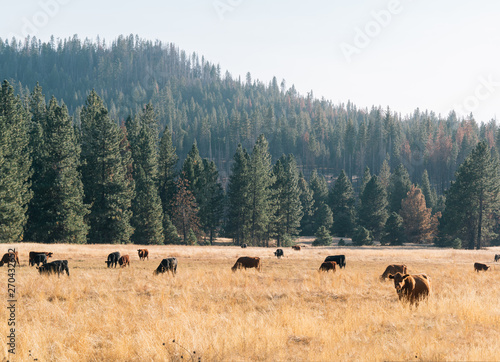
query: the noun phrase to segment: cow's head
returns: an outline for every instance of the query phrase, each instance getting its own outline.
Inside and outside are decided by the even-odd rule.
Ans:
[[[399,294],[403,292],[405,290],[412,290],[415,284],[415,282],[413,278],[408,274],[404,274],[404,275],[398,272],[399,273],[389,275],[389,279],[393,279],[394,281],[394,285],[397,293]]]
[[[48,258],[52,257],[53,253],[52,252],[48,252],[47,255]]]

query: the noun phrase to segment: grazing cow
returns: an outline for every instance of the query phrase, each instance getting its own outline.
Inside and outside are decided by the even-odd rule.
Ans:
[[[121,268],[122,267],[126,267],[128,265],[130,268],[130,260],[129,255],[124,255],[119,258],[118,262]]]
[[[231,268],[234,273],[237,269],[246,268],[244,269],[251,268],[255,268],[260,271],[261,269],[260,257],[239,257],[233,267]]]
[[[44,253],[33,255],[30,261],[30,264],[34,265],[35,263],[38,267],[41,263],[42,265],[47,263],[47,255]]]
[[[292,246],[292,249],[298,251],[302,250],[301,249],[301,246],[297,245]]]
[[[38,252],[30,251],[29,254],[29,264],[30,266],[34,266],[33,258],[37,255],[41,254],[45,254],[47,257],[48,258],[52,257],[53,253],[51,252]]]
[[[483,271],[487,271],[490,267],[485,264],[479,263],[475,262],[477,263],[474,263],[474,269],[476,272]]]
[[[284,256],[284,253],[282,249],[277,249],[274,253],[274,254],[278,259]]]
[[[380,277],[381,280],[384,280],[390,276],[388,275],[394,275],[399,272],[399,273],[403,274],[403,275],[407,273],[407,266],[405,265],[395,265],[394,264],[387,266],[387,267],[384,272]]]
[[[335,261],[340,268],[345,268],[346,264],[346,260],[345,255],[335,255],[333,256],[327,256],[324,261],[326,262],[331,261]]]
[[[245,243],[243,244],[241,244],[241,248],[247,248],[247,244]]]
[[[499,259],[500,261],[500,254],[496,254],[494,259],[496,263]]]
[[[47,274],[47,275],[55,273],[57,273],[59,277],[61,273],[65,271],[69,277],[68,261],[66,260],[55,260],[57,261],[50,262],[36,268],[38,269],[40,274]]]
[[[147,258],[149,260],[148,254],[149,255],[148,249],[138,249],[138,253],[140,260],[145,260]]]
[[[175,276],[178,263],[176,257],[173,257],[169,258],[163,259],[158,267],[152,274],[157,275],[161,273],[170,272],[172,273],[172,276]]]
[[[398,272],[394,275],[389,275],[389,278],[394,280],[394,285],[400,301],[409,302],[410,306],[415,305],[417,308],[419,301],[425,298],[430,294],[431,286],[430,278],[425,274],[415,274],[417,275],[402,274]]]
[[[18,253],[16,250],[15,252],[11,252],[5,253],[2,257],[0,261],[0,267],[4,265],[5,264],[9,264],[7,263],[12,262],[14,265],[15,266],[18,264],[20,264],[19,260]]]
[[[106,263],[108,268],[112,266],[116,267],[116,266],[121,255],[120,252],[114,252],[109,254]]]
[[[337,264],[338,263],[329,261],[330,262],[323,262],[320,267],[319,270],[319,271],[323,271],[327,272],[331,270],[334,272],[336,271],[336,266]]]

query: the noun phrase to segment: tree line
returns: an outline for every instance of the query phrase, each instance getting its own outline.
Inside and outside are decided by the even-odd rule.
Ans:
[[[235,244],[266,246],[275,241],[278,246],[291,245],[298,235],[316,235],[315,245],[329,245],[332,240],[331,236],[350,237],[355,245],[366,245],[378,239],[382,244],[429,243],[445,246],[476,248],[498,243],[499,215],[500,170],[497,150],[486,141],[477,142],[457,170],[454,180],[444,195],[440,195],[430,181],[426,169],[416,185],[403,162],[393,169],[386,159],[376,174],[366,167],[357,193],[348,174],[342,169],[330,184],[325,176],[314,170],[307,179],[299,168],[294,154],[281,155],[274,163],[265,134],[259,135],[250,152],[240,143],[233,154],[227,186],[223,187],[216,163],[209,158],[203,158],[195,141],[180,166],[170,127],[159,128],[157,109],[150,102],[120,123],[113,119],[102,98],[93,89],[79,109],[78,122],[73,121],[65,104],[52,97],[47,103],[41,87],[37,85],[29,95],[16,94],[9,82],[3,81],[0,95],[0,238],[1,242],[89,243],[185,244],[212,243],[216,236],[231,237]]]

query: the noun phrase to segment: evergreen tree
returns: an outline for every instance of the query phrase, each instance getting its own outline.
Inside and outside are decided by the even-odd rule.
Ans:
[[[317,208],[314,221],[315,223],[316,228],[318,228],[322,226],[326,227],[329,230],[331,230],[334,221],[333,218],[333,214],[330,208],[326,203],[322,202],[321,202],[319,207]]]
[[[88,222],[90,228],[88,238],[91,243],[129,243],[133,231],[130,221],[132,215],[131,206],[134,188],[134,182],[129,172],[131,153],[124,131],[114,122],[110,118],[107,109],[96,92],[92,91],[89,95],[80,115],[81,122],[82,166],[82,177],[85,193],[85,202],[91,206]]]
[[[398,213],[392,212],[389,216],[384,227],[384,234],[381,241],[385,244],[396,245],[402,245],[405,240],[405,236],[403,224],[403,219]]]
[[[422,175],[421,183],[420,187],[425,198],[426,204],[428,208],[434,209],[436,205],[436,198],[435,191],[432,189],[430,184],[428,175],[427,170],[424,170],[423,174]]]
[[[390,167],[388,162],[386,158],[382,164],[382,166],[378,175],[381,183],[386,190],[386,192],[388,192],[390,183],[391,176]]]
[[[399,212],[401,205],[401,201],[405,198],[411,187],[411,183],[409,175],[405,167],[401,163],[395,170],[391,177],[390,182],[389,193],[388,191],[389,199],[389,212]]]
[[[180,244],[182,240],[179,236],[176,228],[173,224],[168,214],[164,214],[163,224],[164,234],[164,244]]]
[[[250,158],[249,177],[249,191],[248,196],[249,204],[249,217],[246,223],[252,245],[260,245],[269,239],[269,227],[271,223],[273,213],[271,199],[272,192],[270,188],[274,181],[271,164],[271,157],[268,151],[268,142],[262,134],[258,139],[254,147]]]
[[[24,239],[24,230],[27,220],[27,208],[32,196],[29,180],[31,175],[31,159],[29,149],[29,117],[27,112],[23,107],[19,98],[14,95],[14,90],[8,82],[3,81],[0,92],[0,242],[18,242]]]
[[[234,156],[230,174],[227,194],[228,198],[228,215],[227,219],[226,232],[228,236],[233,238],[233,242],[238,246],[249,241],[244,224],[249,216],[249,183],[250,161],[250,157],[245,149],[239,144]]]
[[[274,166],[273,171],[275,177],[275,181],[273,188],[275,192],[274,196],[275,212],[274,225],[276,238],[278,247],[282,246],[281,239],[286,235],[292,237],[297,236],[299,232],[300,222],[302,218],[302,207],[300,199],[299,176],[295,159],[293,155],[285,156],[283,155]]]
[[[352,238],[353,245],[360,246],[366,245],[370,245],[374,242],[373,241],[372,233],[367,229],[362,226],[358,226],[356,229]]]
[[[88,227],[84,220],[89,211],[87,206],[83,204],[84,191],[79,170],[80,148],[76,141],[73,127],[65,106],[59,106],[54,96],[50,101],[47,111],[44,131],[43,152],[43,162],[45,166],[40,179],[43,187],[37,189],[44,192],[36,198],[43,199],[37,203],[38,211],[44,215],[43,222],[39,222],[38,229],[34,234],[38,236],[36,242],[65,243],[86,243]]]
[[[331,245],[332,241],[332,238],[328,230],[325,226],[321,226],[315,234],[316,238],[313,242],[312,246],[327,246]]]
[[[334,234],[341,237],[351,236],[354,229],[355,219],[355,200],[352,185],[345,172],[342,170],[333,187],[330,191],[329,197],[331,210],[332,209],[334,221],[332,229]]]
[[[203,172],[203,162],[200,156],[196,141],[194,142],[191,149],[183,163],[182,170],[184,174],[186,179],[189,183],[191,190],[197,198],[197,202],[199,203],[198,196],[201,190],[201,176]]]
[[[320,203],[327,203],[328,199],[328,186],[326,181],[323,176],[318,174],[316,170],[313,170],[309,183],[309,187],[313,192],[314,203],[319,206]]]
[[[456,174],[456,181],[452,183],[447,193],[446,204],[442,220],[444,226],[443,231],[445,235],[452,239],[456,237],[464,241],[465,246],[469,249],[482,248],[484,244],[483,236],[486,235],[488,239],[494,238],[494,222],[499,212],[500,176],[498,159],[491,157],[489,147],[486,142],[480,142],[460,166]]]
[[[28,218],[26,226],[26,239],[31,241],[40,242],[50,242],[47,238],[48,233],[45,227],[46,225],[45,214],[42,210],[49,194],[50,186],[44,182],[44,175],[46,174],[48,166],[45,161],[47,157],[44,142],[44,129],[46,129],[47,106],[46,106],[45,97],[42,92],[42,88],[37,84],[31,95],[30,102],[31,117],[30,136],[30,152],[32,156],[32,164],[31,187],[33,194],[28,209]]]
[[[366,166],[363,173],[362,182],[360,188],[359,195],[362,195],[366,186],[371,179],[372,176],[370,170],[368,166]]]
[[[175,193],[175,184],[176,170],[175,170],[178,160],[175,147],[173,146],[172,137],[169,127],[166,126],[160,141],[159,158],[159,180],[160,196],[163,209],[163,213],[171,215],[171,202]]]
[[[376,238],[380,237],[383,231],[384,226],[388,216],[387,213],[387,198],[385,190],[378,179],[378,178],[375,174],[367,184],[360,198],[359,220],[359,224],[369,230],[373,235]]]
[[[314,226],[314,204],[313,193],[304,177],[300,172],[298,184],[301,206],[302,206],[303,216],[300,223],[301,235],[309,236],[314,234],[313,228]]]
[[[131,126],[130,139],[134,166],[135,196],[132,206],[133,215],[131,221],[132,225],[135,229],[132,239],[135,244],[162,244],[164,239],[162,222],[163,218],[161,201],[159,196],[158,187],[158,134],[156,126],[156,116],[151,104],[148,104],[139,115],[135,117],[135,121],[129,123]]]
[[[223,214],[224,192],[221,184],[219,181],[219,175],[214,162],[207,159],[203,159],[202,172],[200,177],[199,206],[199,214],[200,222],[205,234],[209,235],[210,244],[212,244],[222,220]]]
[[[173,212],[172,221],[175,226],[180,233],[184,244],[188,243],[189,232],[194,232],[196,235],[201,236],[200,225],[198,214],[198,206],[195,197],[190,189],[188,180],[184,176],[183,172],[176,182],[176,193],[173,200],[172,211]]]

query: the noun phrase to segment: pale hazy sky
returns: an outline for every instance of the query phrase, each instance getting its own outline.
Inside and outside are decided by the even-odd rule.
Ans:
[[[28,34],[47,41],[52,34],[57,38],[66,38],[76,34],[82,39],[100,36],[110,42],[119,35],[136,34],[143,38],[172,42],[189,53],[194,51],[227,70],[235,77],[251,72],[253,78],[268,82],[276,75],[279,83],[284,78],[288,87],[293,84],[302,95],[313,89],[315,97],[323,97],[336,103],[345,103],[350,100],[359,107],[383,106],[406,115],[416,108],[431,110],[446,116],[453,107],[460,115],[473,113],[477,121],[488,121],[500,114],[500,2],[492,0],[467,1],[463,0],[374,0],[368,1],[312,0],[308,1],[288,0],[192,0],[172,1],[146,0],[130,2],[111,0],[25,0],[17,2],[1,0],[0,38],[22,38]]]

